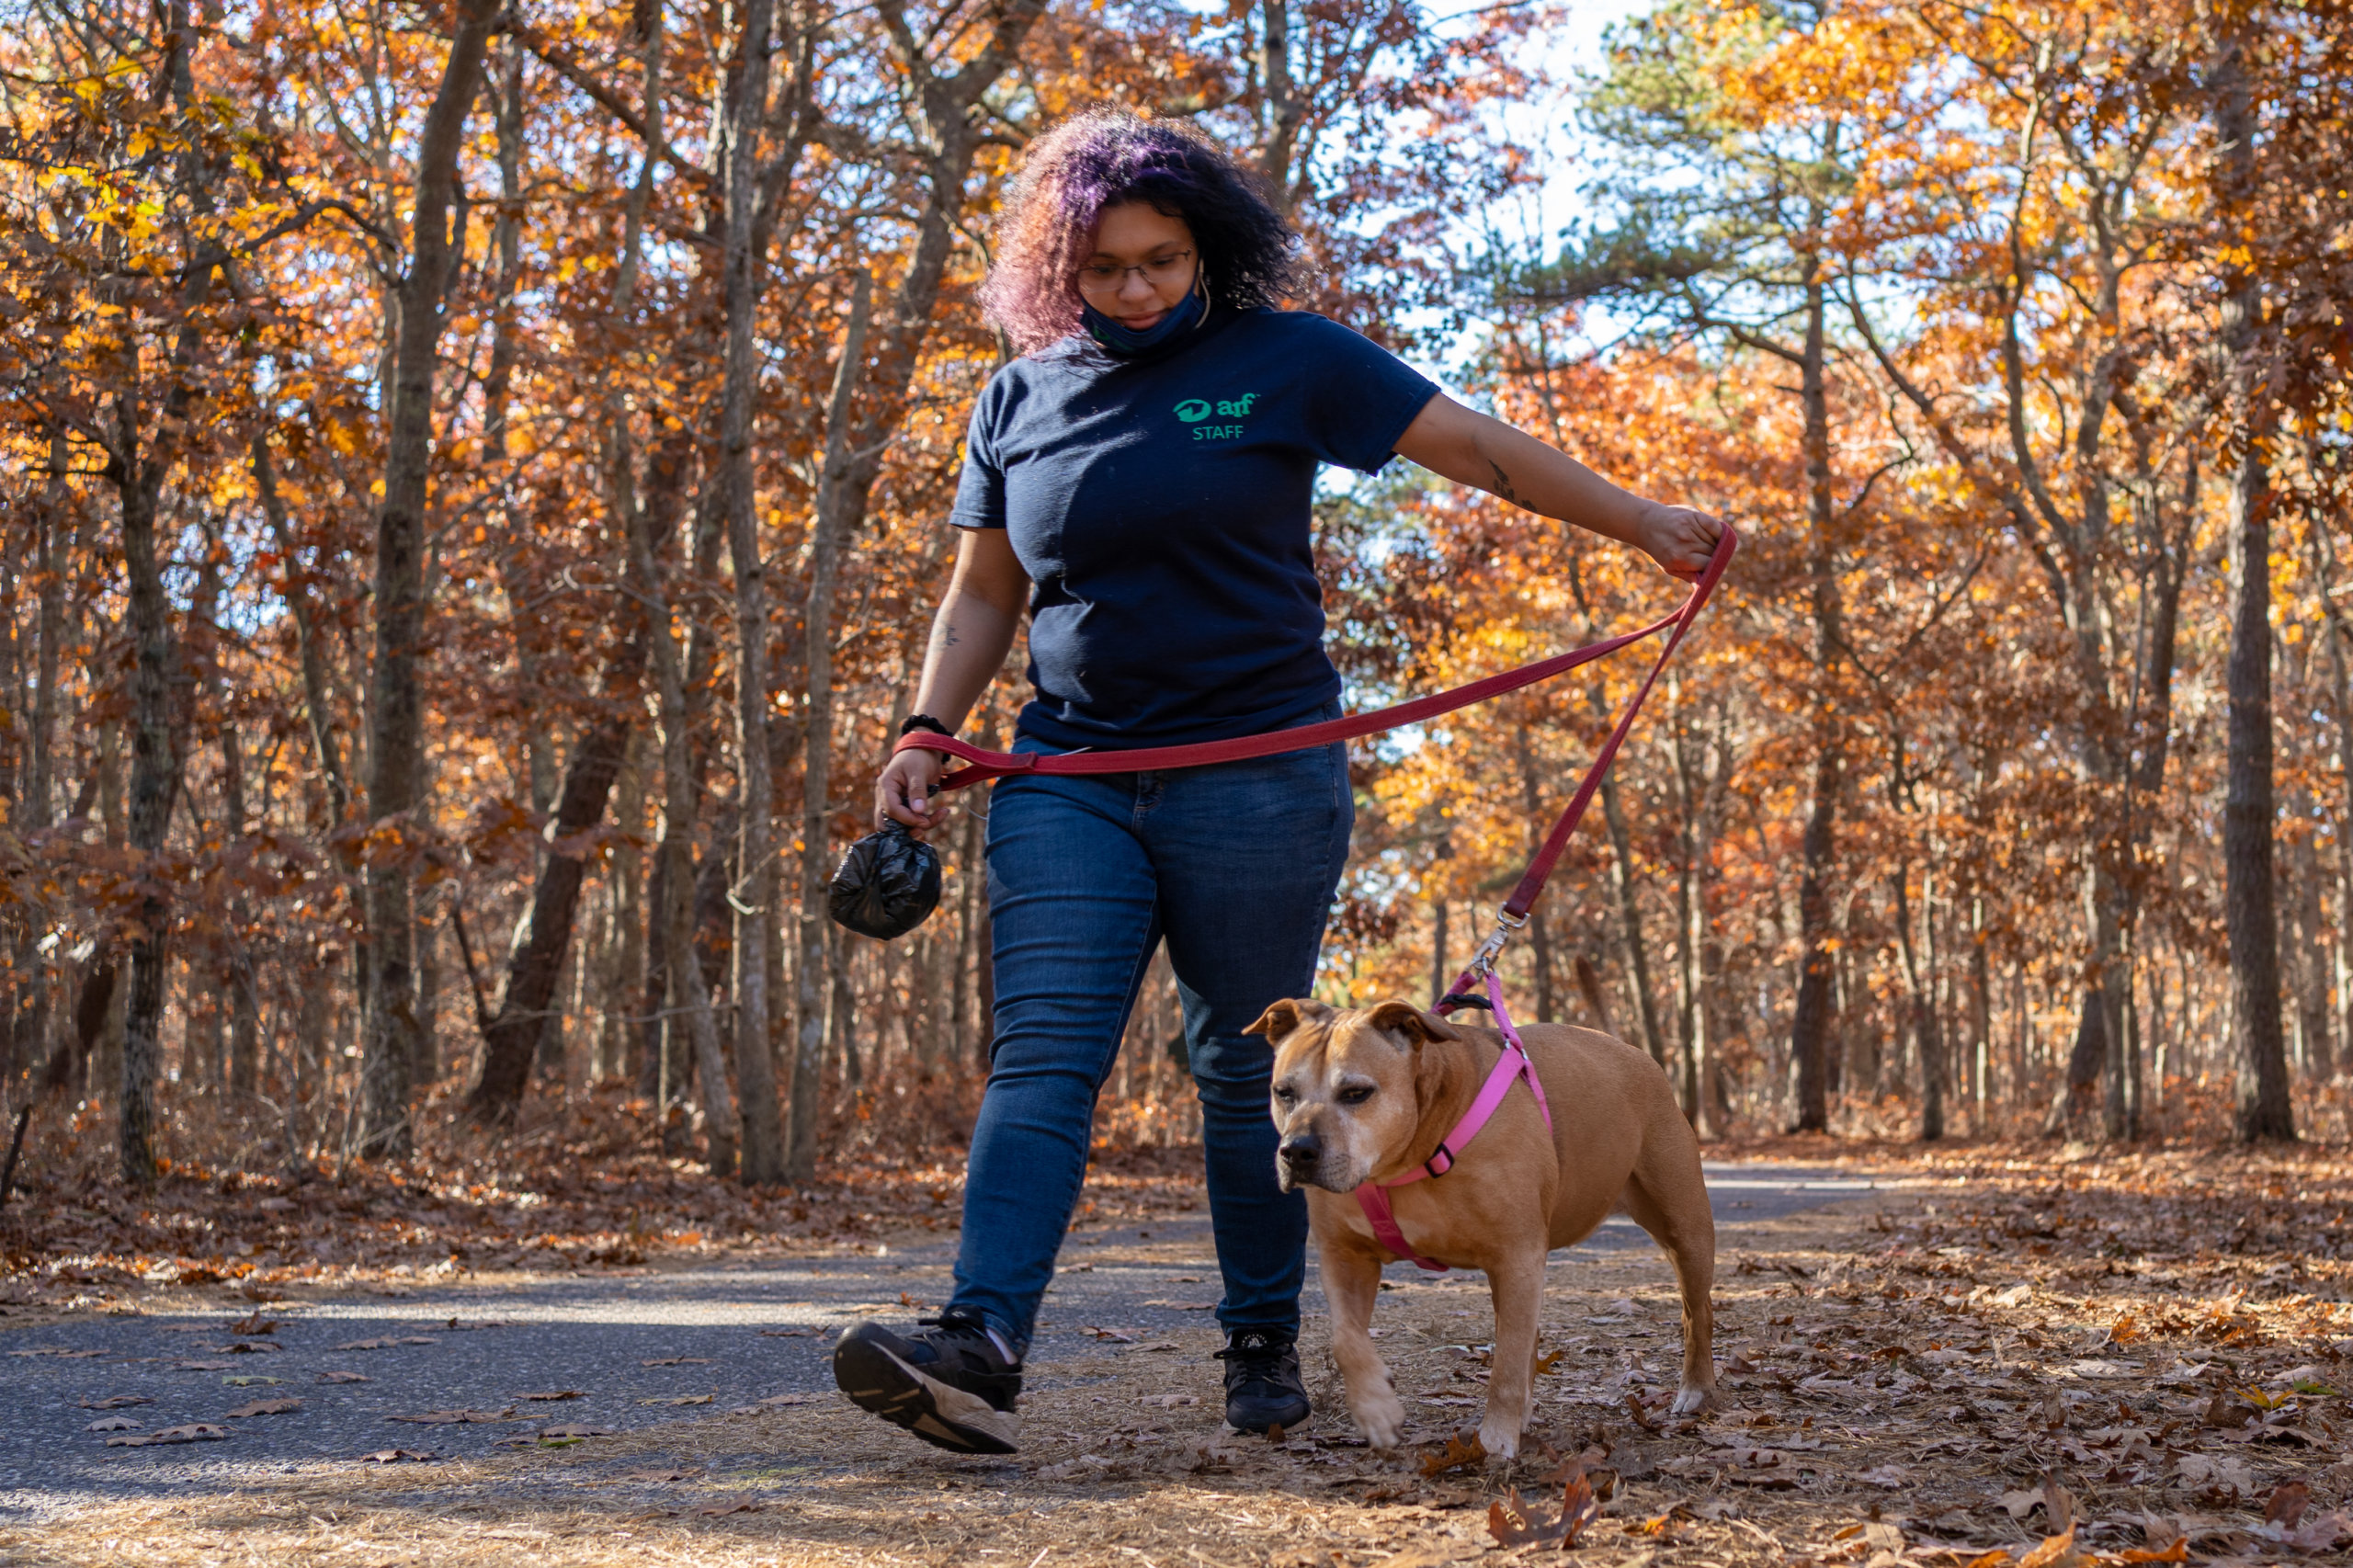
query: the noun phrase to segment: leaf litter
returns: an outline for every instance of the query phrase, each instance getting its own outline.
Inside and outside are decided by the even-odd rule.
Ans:
[[[1306,1345],[1319,1418],[1279,1445],[1224,1440],[1199,1360],[1105,1357],[1105,1378],[1027,1397],[1021,1461],[959,1479],[880,1424],[847,1424],[833,1402],[609,1437],[598,1454],[687,1456],[736,1466],[781,1450],[826,1456],[795,1491],[811,1561],[851,1562],[920,1533],[935,1552],[987,1545],[1017,1562],[1091,1559],[1124,1547],[1158,1563],[1235,1561],[1371,1564],[1424,1549],[1455,1562],[1495,1548],[1493,1505],[1514,1528],[1547,1532],[1569,1514],[1566,1481],[1541,1479],[1559,1452],[1599,1447],[1620,1478],[1573,1537],[1603,1557],[1754,1566],[1794,1561],[2059,1568],[2233,1556],[2293,1561],[2353,1540],[2341,1516],[2353,1472],[2344,1460],[2347,1266],[2340,1216],[2353,1171],[2323,1150],[2251,1156],[2206,1150],[2160,1151],[2056,1165],[2046,1149],[1867,1152],[1919,1186],[1861,1201],[1858,1217],[1799,1216],[1742,1235],[1758,1271],[1719,1275],[1719,1350],[1726,1407],[1695,1419],[1673,1415],[1676,1312],[1668,1271],[1648,1250],[1561,1259],[1549,1273],[1544,1319],[1551,1365],[1518,1464],[1480,1463],[1422,1477],[1421,1458],[1468,1445],[1457,1346],[1486,1334],[1483,1280],[1393,1280],[1374,1320],[1409,1413],[1406,1452],[1375,1455],[1354,1436],[1313,1329]],[[562,1465],[574,1456],[528,1450],[486,1465]],[[1746,1485],[1742,1472],[1785,1472],[1794,1485]],[[654,1532],[685,1548],[689,1515]],[[1184,1341],[1196,1358],[1215,1344],[1206,1326]],[[1197,1406],[1143,1404],[1172,1392],[1202,1398]],[[1829,1147],[1815,1141],[1779,1153],[1819,1161]],[[586,1544],[550,1562],[607,1562]],[[2051,1511],[2052,1484],[2069,1494],[2063,1525]],[[740,1560],[710,1536],[712,1562]],[[1007,1516],[996,1497],[1041,1506]]]

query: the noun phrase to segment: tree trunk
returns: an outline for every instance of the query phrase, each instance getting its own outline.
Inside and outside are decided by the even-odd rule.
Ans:
[[[1811,811],[1803,835],[1799,903],[1801,972],[1791,1027],[1791,1054],[1797,1069],[1796,1131],[1827,1130],[1827,1077],[1824,1056],[1832,1011],[1830,892],[1838,798],[1845,753],[1832,675],[1838,653],[1843,613],[1836,568],[1826,384],[1824,287],[1817,278],[1805,290],[1806,331],[1800,369],[1804,450],[1809,498],[1809,566],[1814,680],[1813,723],[1815,761]]]
[[[1664,1071],[1668,1068],[1665,1041],[1658,1018],[1633,872],[1631,836],[1618,784],[1612,776],[1605,774],[1599,791],[1612,848],[1611,882],[1620,917],[1619,941],[1627,960],[1629,976],[1643,1032],[1642,1045]],[[1596,687],[1594,696],[1597,709],[1601,694]]]
[[[2337,1010],[2338,1066],[2353,1062],[2353,608],[2338,600],[2335,546],[2326,528],[2315,523],[2309,532],[2315,556],[2320,597],[2328,623],[2332,682],[2331,692],[2342,797],[2335,834],[2337,855],[2336,917],[2335,923],[2335,961]]]
[[[27,825],[38,830],[52,824],[55,786],[52,751],[65,608],[63,563],[59,546],[68,493],[64,483],[69,456],[62,435],[51,438],[51,480],[36,516],[38,561],[40,581],[38,596],[40,622],[30,731]]]
[[[588,846],[578,842],[602,823],[612,787],[628,756],[633,713],[646,658],[647,631],[633,614],[627,614],[620,640],[608,659],[603,693],[607,712],[579,739],[566,767],[555,814],[551,845],[540,869],[522,939],[513,949],[497,1014],[483,1034],[481,1073],[467,1099],[468,1115],[489,1125],[511,1126],[520,1107],[569,950]]]
[[[180,777],[180,761],[173,733],[171,683],[177,651],[157,551],[155,506],[162,458],[139,456],[140,435],[127,403],[119,411],[121,523],[129,587],[129,621],[133,642],[132,761],[127,818],[130,846],[142,860],[161,852]],[[130,943],[130,986],[123,1015],[118,1145],[123,1179],[135,1187],[152,1183],[155,1169],[153,1091],[161,1060],[161,1027],[165,990],[170,910],[157,876],[143,876],[137,907],[140,933]]]
[[[697,885],[694,848],[699,796],[689,740],[691,715],[683,661],[672,630],[670,602],[655,544],[657,524],[675,530],[676,510],[631,506],[625,514],[631,525],[632,575],[645,609],[643,634],[655,669],[665,790],[665,826],[653,882],[661,930],[654,942],[665,990],[657,1011],[665,1016],[655,1072],[665,1110],[671,1084],[686,1077],[676,1042],[688,1041],[700,1081],[710,1167],[715,1175],[732,1175],[735,1163],[735,1121],[708,987],[695,943]],[[681,425],[676,440],[665,440],[663,449],[683,463],[691,437]],[[664,1120],[665,1148],[668,1138],[666,1115]]]
[[[2222,312],[2222,340],[2229,356],[2242,451],[2230,498],[2230,527],[2234,571],[2232,640],[2228,665],[2228,766],[2223,841],[2237,1082],[2237,1132],[2244,1142],[2294,1138],[2281,1025],[2274,861],[2274,798],[2271,682],[2270,486],[2263,441],[2268,423],[2252,391],[2262,312],[2259,281],[2244,272],[2232,284]],[[2215,129],[2222,144],[2225,205],[2234,215],[2244,211],[2254,188],[2256,122],[2250,102],[2244,37],[2234,31],[2223,40],[2216,72]]]
[[[1449,902],[1442,893],[1433,903],[1433,940],[1430,990],[1434,1004],[1444,998],[1456,971],[1449,965]]]
[[[832,854],[830,839],[830,766],[833,721],[832,613],[840,562],[849,538],[844,490],[849,480],[852,410],[863,372],[871,299],[870,276],[861,274],[856,284],[828,404],[826,449],[813,525],[815,532],[804,617],[804,668],[807,683],[796,971],[796,1022],[789,1173],[791,1180],[806,1183],[814,1172],[817,1101],[821,1093],[825,998],[826,920],[824,892]]]
[[[785,1176],[784,1135],[774,1080],[768,983],[779,889],[773,846],[774,788],[770,767],[767,595],[758,531],[751,445],[757,369],[755,355],[756,319],[768,272],[756,226],[763,177],[760,131],[767,119],[774,0],[746,0],[740,46],[728,69],[726,143],[723,164],[726,216],[722,268],[725,317],[719,482],[725,498],[735,595],[739,795],[739,885],[734,947],[735,1054],[743,1119],[740,1177],[749,1185],[775,1185]]]
[[[419,829],[410,817],[422,803],[423,710],[416,671],[425,634],[424,555],[433,434],[432,401],[444,297],[452,264],[449,210],[457,193],[456,167],[471,105],[476,95],[497,0],[457,0],[456,26],[438,90],[425,118],[417,150],[409,268],[398,290],[399,308],[373,588],[375,631],[371,674],[369,813],[380,835],[389,829],[405,841]],[[359,1147],[384,1154],[404,1154],[413,1146],[408,1110],[417,1051],[408,848],[405,843],[368,872],[369,991]]]
[[[1298,187],[1291,169],[1300,128],[1304,119],[1307,103],[1296,88],[1290,65],[1289,15],[1286,0],[1262,0],[1264,34],[1259,64],[1265,108],[1258,170],[1280,208],[1288,214],[1295,205]]]

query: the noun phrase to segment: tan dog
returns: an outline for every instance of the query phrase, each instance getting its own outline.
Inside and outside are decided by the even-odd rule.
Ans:
[[[1527,1085],[1519,1082],[1446,1174],[1390,1189],[1394,1217],[1410,1244],[1430,1260],[1488,1274],[1496,1324],[1488,1402],[1478,1437],[1490,1457],[1515,1457],[1527,1415],[1548,1251],[1581,1241],[1620,1206],[1669,1252],[1679,1279],[1683,1309],[1683,1372],[1674,1412],[1692,1414],[1713,1403],[1711,1286],[1715,1237],[1698,1143],[1660,1068],[1643,1051],[1597,1030],[1534,1023],[1519,1031],[1547,1092],[1554,1121],[1551,1136]],[[1281,1131],[1277,1174],[1285,1189],[1305,1187],[1333,1324],[1332,1341],[1352,1415],[1377,1449],[1396,1446],[1405,1414],[1368,1331],[1383,1265],[1394,1259],[1377,1240],[1352,1191],[1366,1179],[1391,1179],[1415,1169],[1460,1121],[1501,1055],[1501,1036],[1495,1028],[1454,1024],[1394,1000],[1369,1009],[1336,1010],[1313,999],[1277,1001],[1250,1028],[1274,1043],[1273,1115]]]

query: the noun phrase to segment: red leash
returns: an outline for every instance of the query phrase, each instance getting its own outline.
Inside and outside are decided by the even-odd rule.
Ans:
[[[918,730],[900,738],[894,750],[926,749],[954,756],[969,765],[941,778],[940,790],[1017,775],[1099,775],[1203,766],[1312,748],[1386,731],[1445,714],[1580,666],[1664,631],[1669,632],[1650,672],[1631,697],[1573,797],[1501,910],[1498,926],[1433,1010],[1449,1013],[1491,968],[1510,931],[1522,926],[1656,682],[1722,577],[1739,546],[1736,532],[1727,525],[1705,570],[1678,610],[1649,626],[1438,693],[1371,712],[1252,736],[1174,746],[1047,755],[993,752],[950,736]]]
[[[916,730],[900,739],[894,750],[929,749],[969,764],[939,779],[940,791],[1022,774],[1074,776],[1136,772],[1210,765],[1308,749],[1391,730],[1454,711],[1566,672],[1672,628],[1657,664],[1597,756],[1583,786],[1505,908],[1521,919],[1537,895],[1658,675],[1709,598],[1737,549],[1737,537],[1728,526],[1707,567],[1677,611],[1646,627],[1441,692],[1375,711],[1257,735],[1174,746],[1043,755],[994,752],[953,737]]]
[[[1649,626],[1443,692],[1365,714],[1254,736],[1178,746],[1045,755],[995,753],[954,738],[917,730],[900,739],[896,749],[921,748],[953,756],[969,765],[941,778],[941,790],[1014,775],[1095,775],[1201,766],[1306,749],[1401,727],[1532,685],[1665,631],[1669,632],[1648,676],[1634,692],[1571,800],[1499,913],[1498,925],[1432,1010],[1441,1016],[1467,1004],[1490,1009],[1506,1043],[1503,1053],[1468,1113],[1427,1162],[1388,1183],[1365,1182],[1354,1193],[1376,1237],[1392,1253],[1434,1273],[1448,1267],[1413,1250],[1396,1221],[1384,1187],[1443,1175],[1505,1100],[1513,1083],[1525,1079],[1549,1127],[1552,1119],[1540,1084],[1505,1006],[1494,965],[1511,932],[1522,926],[1655,683],[1710,597],[1739,547],[1736,533],[1727,525],[1710,562],[1677,611]]]

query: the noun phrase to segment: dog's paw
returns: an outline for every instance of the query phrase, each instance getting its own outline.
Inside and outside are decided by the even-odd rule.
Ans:
[[[1704,1387],[1686,1386],[1680,1390],[1671,1407],[1671,1414],[1679,1416],[1695,1415],[1722,1405],[1723,1400],[1714,1386]]]
[[[1507,1465],[1517,1459],[1520,1441],[1520,1428],[1518,1423],[1506,1423],[1491,1415],[1479,1428],[1478,1439],[1490,1465]]]
[[[1392,1392],[1385,1391],[1381,1394],[1368,1399],[1350,1412],[1370,1445],[1376,1450],[1389,1453],[1400,1445],[1405,1426],[1405,1411]]]

